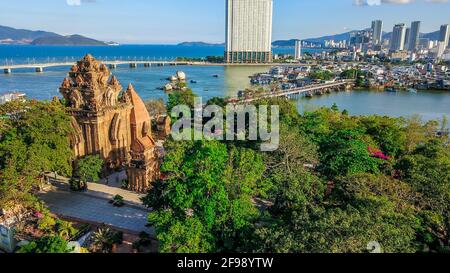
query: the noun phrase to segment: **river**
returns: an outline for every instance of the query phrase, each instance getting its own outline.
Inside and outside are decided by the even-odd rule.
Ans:
[[[189,80],[196,80],[197,84],[188,84],[205,101],[213,97],[231,97],[236,96],[237,92],[249,86],[249,76],[255,73],[268,71],[268,66],[172,66],[129,69],[127,66],[120,66],[113,71],[124,87],[131,82],[144,100],[160,98],[166,99],[168,94],[158,89],[167,82],[166,78],[180,70],[186,73]],[[420,115],[425,120],[440,119],[445,115],[450,116],[450,92],[420,91],[416,94],[404,92],[392,93],[363,90],[358,91],[334,93],[312,98],[301,98],[296,102],[300,112],[322,106],[331,107],[335,102],[341,110],[346,109],[353,115],[379,114],[398,117],[405,116]],[[69,56],[79,58],[86,53],[92,53],[96,57],[108,58],[140,56],[152,59],[172,59],[179,56],[192,57],[200,57],[221,55],[224,47],[195,47],[161,46],[75,47],[4,46],[0,46],[0,63],[12,59],[18,63],[34,58],[42,60],[49,59],[56,59],[61,60]],[[0,73],[0,94],[9,91],[17,90],[26,93],[28,97],[41,100],[48,100],[59,95],[58,88],[68,71],[69,67],[48,68],[44,73],[36,73],[29,69],[18,70],[8,75]],[[218,79],[212,75],[219,75]]]

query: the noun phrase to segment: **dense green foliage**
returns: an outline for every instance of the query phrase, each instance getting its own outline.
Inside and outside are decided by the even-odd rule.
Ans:
[[[11,208],[30,205],[34,199],[30,192],[34,186],[38,186],[44,172],[55,171],[66,176],[71,176],[72,172],[71,162],[72,158],[72,152],[70,148],[68,136],[72,129],[70,119],[63,106],[59,101],[45,102],[30,101],[24,102],[16,101],[0,106],[0,115],[7,117],[2,120],[0,131],[0,207]]]
[[[67,241],[58,236],[51,236],[47,237],[43,237],[38,240],[30,243],[22,247],[18,251],[18,253],[52,253],[56,254],[69,253],[72,251],[69,247]]]
[[[186,91],[176,90],[171,92],[168,97],[167,108],[167,112],[170,114],[172,110],[175,106],[183,105],[187,105],[188,106],[192,109],[194,108],[194,101],[196,96],[191,89],[184,90]]]
[[[273,99],[257,103],[280,105],[280,146],[275,152],[260,152],[258,142],[190,141],[177,142],[170,139],[165,142],[165,159],[161,168],[162,177],[143,199],[145,205],[152,208],[148,223],[155,227],[160,252],[275,252],[279,253],[294,252],[368,252],[369,242],[379,242],[382,252],[450,252],[450,156],[449,137],[435,134],[442,129],[437,122],[422,123],[417,117],[408,119],[373,116],[354,117],[334,106],[300,114],[294,105],[283,99]],[[43,172],[54,171],[66,176],[72,176],[72,156],[68,136],[71,131],[70,119],[60,101],[42,102],[29,101],[9,103],[0,107],[0,206],[4,208],[35,205],[32,189],[39,185]],[[48,235],[22,248],[21,252],[67,252],[67,239],[74,234],[73,227],[42,212],[36,225]],[[86,157],[77,163],[76,174],[83,180],[98,181],[103,162],[97,157]],[[195,95],[190,89],[169,94],[168,110],[179,104],[193,106]],[[109,232],[97,237],[100,251],[109,251],[112,242]],[[212,99],[208,103],[226,104],[223,99]]]
[[[154,208],[149,217],[150,223],[155,226],[160,242],[160,252],[206,252],[238,250],[249,235],[248,233],[258,215],[258,211],[252,203],[252,196],[261,191],[260,187],[262,183],[258,183],[264,170],[264,165],[261,157],[252,150],[230,146],[215,141],[207,142],[177,142],[169,141],[166,145],[168,153],[161,170],[166,173],[167,179],[158,182],[143,201],[148,206]]]
[[[257,150],[258,145],[247,142],[166,142],[167,154],[162,170],[167,178],[157,182],[143,202],[154,210],[149,217],[150,224],[155,225],[162,252],[230,252],[237,251],[260,252],[368,252],[371,241],[379,243],[383,252],[448,252],[450,244],[450,152],[447,137],[438,137],[439,124],[435,122],[422,123],[418,118],[404,119],[376,116],[351,117],[345,110],[341,113],[336,105],[331,109],[321,109],[300,115],[294,105],[283,99],[261,101],[257,104],[275,104],[280,106],[280,147],[276,152],[264,153]]]
[[[100,174],[102,170],[104,162],[103,161],[100,157],[101,156],[86,156],[77,162],[76,173],[81,180],[85,182],[98,182],[100,179]]]
[[[366,75],[366,72],[362,71],[359,69],[350,69],[341,73],[340,77],[346,79],[355,79],[356,81],[356,86],[360,86],[360,87],[364,86],[365,79]]]
[[[321,80],[328,81],[334,79],[335,75],[331,71],[325,70],[317,70],[319,71],[314,71],[309,74],[309,78],[313,79],[314,80]]]

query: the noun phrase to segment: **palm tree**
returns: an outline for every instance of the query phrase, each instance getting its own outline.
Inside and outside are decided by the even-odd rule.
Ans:
[[[112,250],[114,242],[114,233],[108,228],[99,228],[96,233],[93,234],[93,242],[97,249],[98,249],[103,253],[110,253]]]

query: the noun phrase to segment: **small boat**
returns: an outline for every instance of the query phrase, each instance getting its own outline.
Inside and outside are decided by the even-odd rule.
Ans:
[[[195,84],[198,82],[195,80],[191,80],[190,83]]]
[[[397,92],[396,89],[392,88],[393,87],[389,87],[384,90],[387,92]]]
[[[218,78],[219,78],[219,75],[215,74],[217,75],[213,75],[213,77]]]
[[[408,88],[407,92],[408,91],[410,93],[418,93],[418,91],[416,89],[412,88]]]

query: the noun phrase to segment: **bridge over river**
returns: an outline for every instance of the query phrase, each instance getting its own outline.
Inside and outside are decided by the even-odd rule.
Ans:
[[[115,69],[119,66],[127,65],[131,68],[136,68],[139,66],[147,67],[158,66],[184,66],[188,65],[203,66],[289,66],[293,67],[306,66],[312,66],[308,64],[274,63],[245,63],[239,64],[219,63],[215,63],[200,61],[187,61],[165,60],[150,60],[150,58],[143,58],[139,59],[128,59],[124,60],[120,59],[109,60],[105,59],[99,59],[111,69]],[[14,70],[21,69],[31,69],[41,74],[46,68],[57,67],[69,67],[76,64],[75,60],[67,57],[60,61],[53,60],[51,63],[50,59],[46,62],[41,62],[29,61],[26,63],[17,63],[15,64],[13,60],[8,60],[1,64],[0,65],[0,74],[2,70],[6,74],[11,74]]]
[[[310,85],[298,88],[294,88],[273,92],[268,92],[258,93],[252,96],[245,97],[241,98],[230,99],[229,102],[238,104],[239,103],[248,103],[253,102],[259,100],[278,97],[294,97],[302,95],[312,96],[318,94],[322,94],[329,91],[334,90],[338,91],[341,90],[349,90],[354,87],[354,80],[339,80],[331,83],[327,83]]]
[[[127,65],[131,68],[137,68],[139,64],[145,67],[158,66],[162,66],[191,65],[207,65],[202,62],[168,61],[146,61],[142,60],[138,61],[122,60],[115,60],[113,61],[101,61],[105,64],[111,69],[114,69],[121,65]],[[76,64],[74,61],[67,61],[63,62],[58,62],[38,63],[12,64],[0,65],[0,71],[2,71],[6,74],[12,74],[13,70],[20,69],[32,69],[39,73],[44,71],[45,68],[55,67],[59,67],[72,66]]]

